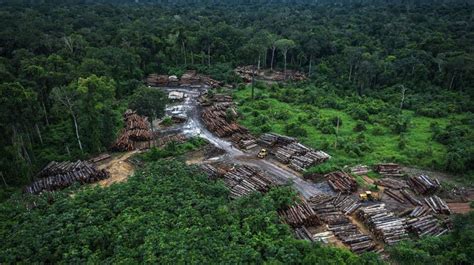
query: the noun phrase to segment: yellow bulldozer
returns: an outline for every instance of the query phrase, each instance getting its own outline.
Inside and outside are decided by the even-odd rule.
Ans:
[[[359,196],[360,201],[380,201],[381,197],[380,193],[379,192],[365,191],[364,193],[360,193]]]
[[[257,155],[257,157],[261,159],[265,158],[268,154],[268,151],[265,149],[261,149]]]

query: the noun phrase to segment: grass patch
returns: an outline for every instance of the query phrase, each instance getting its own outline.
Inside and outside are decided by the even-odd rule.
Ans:
[[[445,146],[433,140],[430,125],[435,122],[444,127],[452,117],[442,118],[433,118],[418,116],[412,111],[403,111],[402,116],[409,121],[406,131],[399,133],[394,132],[391,122],[382,114],[389,115],[386,113],[368,114],[368,121],[355,120],[349,109],[336,109],[324,107],[317,104],[311,104],[284,102],[275,98],[276,93],[270,89],[256,89],[256,100],[250,100],[251,91],[249,87],[235,91],[234,97],[239,104],[239,110],[241,114],[240,123],[250,129],[253,133],[258,134],[269,131],[288,135],[292,133],[289,124],[295,124],[298,128],[298,137],[301,142],[311,147],[328,152],[333,157],[330,161],[322,165],[309,169],[316,173],[322,173],[337,169],[345,165],[362,164],[372,165],[381,162],[396,162],[406,165],[414,165],[428,168],[441,169],[447,151]],[[338,118],[340,126],[336,128]],[[346,105],[352,104],[347,99]]]

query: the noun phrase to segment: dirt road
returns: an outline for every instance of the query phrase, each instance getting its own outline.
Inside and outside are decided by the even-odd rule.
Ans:
[[[330,193],[331,191],[325,183],[317,184],[306,181],[300,177],[301,175],[286,167],[265,159],[258,159],[252,154],[244,152],[232,146],[231,142],[218,137],[206,129],[201,120],[200,113],[200,107],[197,100],[200,94],[199,90],[184,89],[165,89],[168,90],[177,90],[185,92],[188,96],[184,102],[174,104],[169,107],[170,110],[179,110],[188,117],[187,122],[176,128],[171,129],[173,132],[180,131],[189,137],[198,136],[207,140],[212,144],[225,151],[226,154],[211,158],[212,161],[226,161],[230,163],[244,164],[256,167],[264,171],[281,183],[291,183],[304,197],[308,198],[319,193]]]

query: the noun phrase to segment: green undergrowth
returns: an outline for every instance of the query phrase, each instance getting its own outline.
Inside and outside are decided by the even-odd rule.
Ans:
[[[156,147],[152,148],[147,152],[138,155],[138,159],[147,162],[155,161],[159,159],[170,157],[174,157],[182,155],[188,152],[197,150],[204,146],[208,144],[208,143],[205,139],[197,137],[189,139],[182,143],[173,142],[169,142],[168,144],[163,147],[158,148]]]
[[[403,164],[443,170],[446,168],[445,161],[447,150],[446,146],[433,139],[433,126],[446,127],[451,119],[460,119],[467,115],[458,114],[440,118],[433,118],[416,115],[414,111],[405,110],[400,114],[394,115],[398,109],[383,102],[366,98],[360,99],[364,104],[353,103],[353,98],[342,99],[329,94],[316,95],[313,103],[302,103],[297,101],[305,101],[305,94],[301,95],[301,89],[295,88],[294,93],[299,99],[292,98],[291,88],[283,89],[274,86],[263,88],[255,89],[255,99],[251,100],[251,87],[237,89],[234,96],[239,105],[239,109],[241,116],[240,123],[257,135],[266,132],[274,132],[297,137],[302,143],[314,148],[326,151],[332,156],[331,160],[314,168],[309,169],[309,172],[322,173],[341,168],[346,165],[364,164],[371,165],[381,162],[395,162]],[[374,114],[367,113],[365,109],[370,109]],[[326,106],[333,104],[332,108]]]

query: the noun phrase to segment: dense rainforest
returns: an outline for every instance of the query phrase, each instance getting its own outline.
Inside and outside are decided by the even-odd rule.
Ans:
[[[384,263],[374,254],[355,255],[348,251],[295,240],[289,227],[280,223],[276,211],[296,199],[290,188],[280,188],[232,201],[228,199],[228,191],[222,183],[208,180],[196,169],[169,158],[184,153],[186,148],[178,145],[180,151],[154,150],[144,155],[146,165],[125,183],[103,189],[98,187],[72,188],[61,192],[32,196],[21,195],[20,191],[47,162],[89,158],[108,149],[123,126],[122,115],[129,106],[137,106],[140,99],[146,98],[144,78],[153,73],[180,75],[191,69],[211,76],[233,87],[233,95],[239,105],[240,122],[256,134],[272,131],[297,137],[307,145],[328,151],[335,158],[310,172],[324,173],[349,164],[394,161],[405,165],[447,172],[467,186],[472,186],[474,174],[474,31],[472,2],[459,0],[419,1],[282,0],[268,1],[225,0],[133,1],[120,0],[20,1],[3,0],[0,9],[0,199],[0,263],[28,262],[66,263],[99,262],[202,263],[379,264]],[[453,232],[441,237],[403,243],[387,250],[393,260],[400,264],[470,264],[473,259],[473,212],[467,216],[455,218]],[[267,69],[300,71],[308,77],[307,81],[270,84],[259,82],[245,86],[233,69],[243,65],[255,65]],[[204,144],[198,141],[193,148]]]

